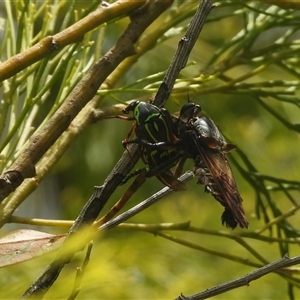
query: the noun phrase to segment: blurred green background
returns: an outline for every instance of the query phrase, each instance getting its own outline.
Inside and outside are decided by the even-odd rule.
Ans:
[[[189,189],[166,198],[130,220],[133,223],[179,223],[190,221],[192,226],[211,231],[206,234],[198,234],[186,231],[171,231],[167,233],[209,249],[209,253],[187,247],[155,235],[128,229],[113,229],[95,241],[88,267],[85,273],[78,299],[173,299],[181,293],[189,295],[235,279],[257,269],[245,262],[249,261],[262,266],[262,262],[249,249],[253,250],[268,262],[277,261],[287,250],[290,257],[299,254],[299,229],[298,212],[260,234],[260,230],[269,221],[299,204],[299,129],[287,125],[299,122],[299,54],[295,50],[299,45],[299,11],[289,11],[270,4],[263,4],[258,1],[219,1],[219,6],[212,11],[189,59],[189,65],[184,69],[166,106],[169,111],[176,113],[187,100],[187,94],[195,102],[201,105],[206,115],[211,117],[229,141],[235,143],[240,152],[234,151],[229,157],[250,226],[248,230],[236,229],[232,231],[222,226],[220,220],[223,208],[193,180],[189,182]],[[112,119],[100,121],[87,129],[77,138],[46,178],[18,209],[14,215],[27,217],[74,220],[92,193],[94,186],[101,185],[124,151],[121,142],[126,136],[133,123]],[[195,1],[175,1],[173,8],[167,11],[147,32],[153,32],[162,24],[182,18],[151,50],[143,55],[121,79],[99,104],[99,109],[129,100],[154,96],[151,90],[144,89],[145,83],[135,84],[133,89],[120,91],[120,89],[136,82],[140,79],[166,70],[173,56],[179,41],[197,6]],[[215,297],[215,299],[276,299],[299,298],[299,282],[293,290],[287,280],[276,274],[270,274],[246,286]],[[42,257],[2,269],[0,299],[18,298],[53,258],[55,254],[51,253]],[[47,294],[46,299],[63,299],[68,297],[73,286],[76,268],[82,264],[85,253],[81,251],[67,267]],[[91,41],[103,34],[101,55],[111,48],[128,23],[128,18],[114,21],[88,35]],[[156,178],[150,178],[123,209],[128,209],[163,187]],[[117,189],[105,208],[102,215],[116,202],[130,183]],[[29,228],[54,233],[66,233],[66,228],[34,227]],[[82,11],[91,5],[90,1],[75,1],[79,17]],[[3,227],[3,233],[29,226],[20,224],[8,224]],[[43,116],[52,105],[49,98],[41,107]],[[241,76],[248,74],[260,66],[265,66],[264,70],[255,73],[244,80]],[[244,156],[253,164],[257,172],[249,172]],[[248,250],[233,238],[240,238],[249,246]],[[244,262],[228,259],[230,255],[241,258]],[[66,14],[67,4],[60,9],[60,15]],[[185,169],[193,169],[192,163],[188,162]],[[265,105],[275,111],[276,116],[266,109]],[[299,270],[295,266],[294,270],[296,281]],[[286,240],[279,242],[271,239],[277,237]],[[223,253],[227,257],[221,257],[212,251]],[[235,79],[237,84],[225,85]],[[36,125],[43,120],[36,117]],[[136,168],[143,166],[140,161]],[[71,17],[70,24],[76,20]],[[149,80],[148,84],[157,85]],[[55,1],[48,4],[57,5]]]

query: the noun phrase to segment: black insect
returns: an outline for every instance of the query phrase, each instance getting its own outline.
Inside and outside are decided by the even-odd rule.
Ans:
[[[199,117],[198,115],[201,111],[201,107],[193,103],[187,103],[181,109],[179,117],[175,121],[178,132],[178,137],[180,141],[177,147],[195,161],[195,173],[198,177],[198,183],[205,185],[205,191],[210,193],[224,206],[225,210],[221,216],[222,224],[233,229],[238,225],[243,228],[248,228],[248,222],[246,218],[242,204],[243,201],[238,191],[233,174],[228,161],[226,157],[226,153],[236,148],[235,145],[227,143],[225,139],[213,121],[208,118],[203,116]]]
[[[141,157],[143,161],[148,167],[145,177],[155,176],[165,185],[175,190],[184,190],[188,187],[184,183],[178,180],[181,170],[177,169],[174,173],[170,170],[184,157],[173,145],[177,139],[176,134],[176,127],[172,120],[170,113],[165,109],[161,109],[150,103],[135,101],[133,101],[122,111],[127,114],[132,112],[134,117],[114,116],[126,120],[134,120],[136,121],[132,128],[128,134],[126,140],[122,142],[124,146],[134,143],[138,144],[141,152]],[[139,173],[139,170],[128,176],[125,180],[126,181],[131,177]],[[135,131],[136,138],[129,140],[133,130]]]

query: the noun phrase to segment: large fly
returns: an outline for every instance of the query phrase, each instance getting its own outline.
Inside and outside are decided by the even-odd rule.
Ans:
[[[248,228],[248,222],[246,218],[242,204],[243,201],[238,191],[232,171],[228,161],[226,157],[226,153],[236,148],[235,145],[227,143],[225,139],[217,127],[212,120],[204,116],[200,117],[197,115],[201,112],[201,107],[193,103],[187,103],[182,107],[179,118],[177,120],[178,133],[182,151],[186,152],[195,162],[195,173],[198,177],[198,183],[205,185],[205,191],[211,193],[214,197],[225,209],[221,217],[222,224],[233,229],[238,225],[243,228]]]

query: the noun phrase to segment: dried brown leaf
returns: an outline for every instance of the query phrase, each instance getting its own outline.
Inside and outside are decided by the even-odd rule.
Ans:
[[[25,229],[21,229],[9,233],[1,238],[0,239],[0,267],[2,267],[22,262],[36,257],[58,248],[61,244],[65,237],[65,234],[57,235],[50,234],[43,232],[32,230]]]

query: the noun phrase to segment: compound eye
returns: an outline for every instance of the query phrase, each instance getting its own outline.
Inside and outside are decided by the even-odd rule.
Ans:
[[[202,110],[200,106],[194,103],[186,103],[182,108],[180,112],[180,119],[181,121],[186,123],[187,122],[192,118],[198,115],[198,113]]]
[[[199,114],[202,110],[201,106],[197,104],[195,104],[194,109],[194,114],[195,116]]]
[[[186,103],[186,105],[185,103],[181,109],[180,114],[180,116],[187,114],[191,114],[191,111],[192,113],[194,106],[195,108],[195,104],[193,103]]]

